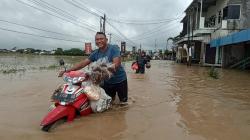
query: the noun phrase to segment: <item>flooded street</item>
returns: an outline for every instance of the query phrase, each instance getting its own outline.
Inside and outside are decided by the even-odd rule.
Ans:
[[[214,79],[208,76],[209,68],[200,67],[196,66],[188,67],[169,61],[162,61],[158,60],[152,61],[152,67],[146,70],[146,75],[136,75],[130,68],[131,62],[125,63],[128,78],[129,92],[129,107],[117,108],[98,114],[92,114],[88,116],[75,119],[72,123],[65,123],[59,126],[50,133],[46,133],[41,131],[39,126],[42,119],[46,114],[50,105],[50,97],[55,88],[63,82],[62,79],[57,77],[58,69],[42,69],[38,67],[48,66],[55,64],[61,58],[52,56],[40,56],[18,59],[13,59],[13,57],[1,56],[1,69],[5,69],[7,64],[14,64],[18,67],[25,67],[26,70],[8,74],[0,73],[1,96],[0,101],[0,140],[57,140],[76,139],[99,140],[168,140],[250,140],[250,73],[246,71],[224,70],[219,69],[219,79]],[[65,59],[66,63],[78,62],[80,58],[75,58],[67,57]]]

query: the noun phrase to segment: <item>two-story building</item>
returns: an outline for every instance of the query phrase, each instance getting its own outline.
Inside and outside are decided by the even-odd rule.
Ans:
[[[187,8],[185,11],[186,15],[182,20],[183,25],[183,29],[176,42],[177,60],[182,62],[186,59],[188,54],[192,54],[192,63],[199,63],[204,66],[209,65],[213,65],[225,67],[237,67],[242,65],[246,66],[250,60],[250,49],[249,45],[250,37],[250,0],[193,0],[191,4]],[[189,49],[191,52],[189,53]]]

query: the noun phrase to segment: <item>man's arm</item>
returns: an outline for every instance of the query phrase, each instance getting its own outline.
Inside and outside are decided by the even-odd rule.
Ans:
[[[120,66],[121,64],[121,58],[119,57],[115,57],[114,59],[113,57],[113,62],[112,62],[114,65],[115,72]]]
[[[91,63],[91,62],[88,58],[86,59],[85,59],[76,64],[71,68],[66,71],[74,71],[79,70],[83,68]]]
[[[67,71],[60,71],[58,76],[60,77],[66,72],[74,71],[79,70],[83,68],[92,62],[87,58],[88,59],[85,59],[76,64],[71,68],[66,70]]]

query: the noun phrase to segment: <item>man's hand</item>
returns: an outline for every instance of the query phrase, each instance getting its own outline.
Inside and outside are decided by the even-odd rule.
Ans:
[[[58,77],[62,77],[62,75],[67,71],[60,71],[58,75]]]
[[[108,72],[109,70],[111,73],[115,73],[116,71],[116,69],[115,64],[111,64],[113,65],[108,66],[107,70],[108,68]]]

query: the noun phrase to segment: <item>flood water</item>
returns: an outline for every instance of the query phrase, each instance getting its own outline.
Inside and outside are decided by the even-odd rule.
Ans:
[[[165,61],[155,60],[151,62],[152,67],[146,70],[146,75],[136,75],[130,68],[130,62],[125,63],[128,78],[129,90],[129,106],[121,108],[117,107],[103,113],[93,114],[75,119],[72,123],[65,123],[59,126],[49,133],[42,132],[39,126],[40,122],[47,112],[50,105],[50,97],[55,88],[63,82],[62,79],[57,77],[58,69],[40,69],[42,67],[56,64],[60,57],[50,56],[24,56],[0,55],[1,70],[13,67],[26,69],[23,71],[18,71],[14,73],[0,73],[0,116],[0,140],[58,140],[75,139],[98,140],[168,140],[250,140],[250,72],[245,71],[227,70],[218,69],[220,78],[214,79],[208,76],[208,68],[193,66],[188,68],[184,65],[176,64],[170,61]],[[65,57],[66,64],[70,64],[79,61],[82,57]]]

